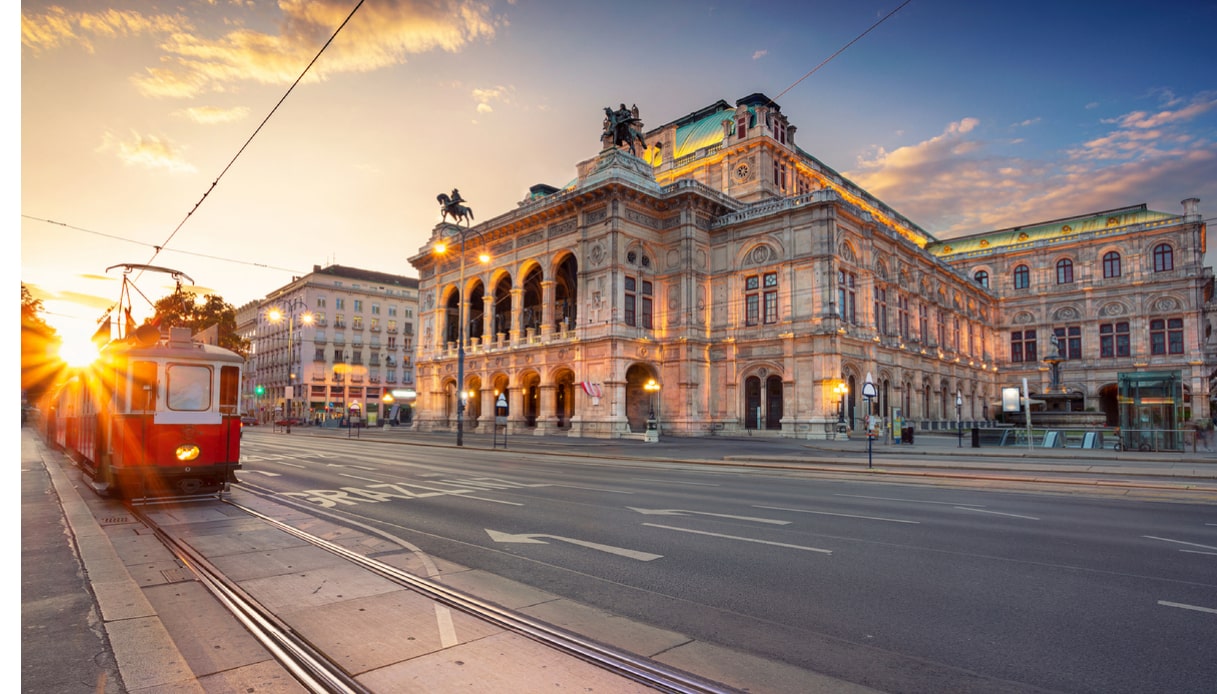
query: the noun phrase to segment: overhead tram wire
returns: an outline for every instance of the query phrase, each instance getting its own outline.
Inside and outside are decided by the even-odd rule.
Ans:
[[[816,72],[851,46],[910,3],[913,0],[906,0],[903,3],[881,18],[873,24],[867,29],[816,66],[776,96],[770,103],[774,103],[796,86]]]
[[[151,247],[159,253],[162,250],[167,250],[177,253],[226,262],[241,264],[259,268],[282,271],[298,275],[306,274],[299,270],[275,266],[263,263],[252,262],[225,257],[176,249],[167,249],[153,244],[93,230],[49,219],[41,218],[25,214],[21,214],[22,218],[96,235],[137,245]]]
[[[148,263],[152,262],[177,234],[189,219],[207,198],[210,193],[217,187],[219,182],[254,139],[322,55],[363,4],[365,0],[359,0],[348,15],[321,48],[263,120],[245,142],[208,188],[200,199],[173,230],[163,243],[158,246],[154,246],[155,250]]]

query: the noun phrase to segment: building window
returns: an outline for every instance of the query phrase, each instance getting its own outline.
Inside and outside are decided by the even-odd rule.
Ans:
[[[901,339],[906,341],[910,339],[910,315],[908,297],[904,295],[900,295],[897,300],[898,320],[898,328]]]
[[[856,323],[856,274],[839,271],[838,284],[838,299],[840,307],[840,316],[846,323]]]
[[[1082,359],[1082,351],[1081,330],[1080,326],[1069,326],[1064,328],[1054,328],[1054,335],[1058,341],[1060,353],[1066,360],[1078,359]]]
[[[318,297],[316,300],[316,308],[322,309],[326,308],[326,297]]]
[[[940,348],[945,348],[947,345],[947,332],[946,334],[947,324],[946,315],[945,311],[940,310],[936,312],[937,344]]]
[[[989,273],[984,270],[980,270],[975,272],[973,277],[975,282],[982,287],[989,287]]]
[[[748,117],[747,114],[736,117],[736,136],[741,139],[746,137],[748,124]]]
[[[955,353],[961,352],[961,323],[959,317],[957,316],[953,318],[953,344]]]
[[[753,275],[745,278],[745,326],[751,326],[759,324],[760,300],[759,290],[760,286],[760,280],[758,276]]]
[[[1011,334],[1011,362],[1034,362],[1038,360],[1037,355],[1036,330],[1026,330],[1024,331],[1013,331]]]
[[[335,308],[338,310],[345,310],[345,299],[338,296],[335,300]]]
[[[380,308],[379,304],[371,304],[371,311],[372,315],[380,315]]]
[[[877,286],[874,290],[874,307],[875,323],[877,331],[882,335],[887,334],[887,307],[886,288]]]
[[[1183,354],[1183,318],[1168,318],[1166,319],[1151,319],[1150,324],[1150,340],[1151,354],[1155,355],[1174,354]]]
[[[363,301],[359,299],[353,299],[353,310],[357,312],[363,312]]]
[[[1114,251],[1110,251],[1104,255],[1102,260],[1103,266],[1103,278],[1113,278],[1120,277],[1121,273],[1121,257],[1119,253]]]
[[[1073,262],[1069,259],[1060,259],[1056,265],[1056,270],[1057,284],[1068,284],[1073,283],[1074,278],[1073,271]]]
[[[777,289],[778,285],[777,273],[764,273],[763,279],[764,293],[763,297],[764,301],[764,323],[771,324],[778,322],[778,293]]]
[[[1025,289],[1029,287],[1029,283],[1030,273],[1027,265],[1019,265],[1014,270],[1013,279],[1014,281],[1014,289]]]
[[[653,287],[650,281],[643,280],[641,283],[641,326],[648,329],[653,328],[653,321],[652,314],[653,302],[652,298],[653,292]]]
[[[1100,324],[1099,328],[1100,338],[1100,358],[1108,358],[1127,357],[1131,356],[1129,321],[1120,321],[1122,322]]]
[[[352,328],[355,330],[362,330],[362,316],[357,315],[353,316],[352,323]]]
[[[624,282],[625,293],[624,302],[624,321],[627,325],[636,326],[636,280],[632,277],[625,277]]]
[[[388,306],[388,316],[393,317],[397,316],[397,306]]]
[[[1168,244],[1163,243],[1156,246],[1153,251],[1154,272],[1160,272],[1173,270],[1173,248]]]

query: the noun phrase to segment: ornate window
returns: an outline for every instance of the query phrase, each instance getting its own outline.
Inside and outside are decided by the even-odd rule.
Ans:
[[[1127,357],[1131,356],[1129,321],[1122,321],[1114,323],[1099,324],[1100,342],[1100,358],[1108,358]]]
[[[653,286],[650,281],[640,280],[626,276],[625,281],[625,296],[624,319],[628,325],[648,328],[652,328],[652,298]]]
[[[1103,278],[1115,278],[1121,276],[1121,257],[1119,253],[1114,250],[1104,254],[1102,261],[1103,265]]]
[[[745,325],[752,326],[759,324],[760,308],[760,296],[759,292],[760,286],[759,276],[753,275],[745,278]]]
[[[1057,339],[1059,344],[1060,353],[1066,360],[1078,359],[1082,359],[1082,351],[1081,330],[1080,326],[1070,326],[1062,328],[1054,328],[1054,335]]]
[[[840,316],[845,321],[849,323],[856,323],[856,288],[857,278],[855,274],[839,270],[838,283],[838,296]]]
[[[1036,331],[1033,329],[1022,331],[1013,331],[1011,334],[1011,362],[1034,362],[1038,360],[1037,353]]]
[[[763,296],[764,306],[764,323],[771,324],[778,322],[778,280],[776,271],[763,274],[763,284],[764,292]]]
[[[984,270],[976,271],[973,276],[974,281],[979,285],[983,287],[989,287],[989,273]]]
[[[1060,259],[1056,265],[1056,278],[1057,284],[1068,284],[1073,283],[1074,279],[1073,268],[1073,262],[1069,259]]]
[[[1163,243],[1154,247],[1153,252],[1154,272],[1170,271],[1174,269],[1173,260],[1173,249],[1169,244]]]
[[[887,293],[885,287],[875,287],[874,292],[874,311],[876,330],[882,335],[887,334]]]
[[[1150,324],[1150,350],[1152,355],[1177,354],[1183,354],[1183,318],[1166,318],[1164,319],[1151,319]]]
[[[1029,287],[1030,273],[1028,266],[1026,264],[1017,266],[1014,270],[1013,276],[1014,288],[1017,289],[1025,289]]]
[[[900,337],[904,340],[910,340],[910,314],[908,297],[902,294],[897,297],[898,329]]]

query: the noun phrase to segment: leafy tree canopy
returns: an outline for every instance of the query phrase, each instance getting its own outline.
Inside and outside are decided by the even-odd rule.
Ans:
[[[145,320],[145,324],[156,324],[161,327],[187,327],[195,335],[215,326],[217,334],[217,345],[246,356],[249,350],[249,342],[236,333],[236,309],[217,295],[207,294],[200,299],[196,293],[179,289],[173,293],[164,297],[154,303],[155,317]]]
[[[21,363],[22,367],[21,386],[28,400],[35,401],[52,385],[64,366],[57,356],[60,337],[55,329],[46,322],[42,316],[44,308],[41,300],[35,298],[26,285],[21,283]]]

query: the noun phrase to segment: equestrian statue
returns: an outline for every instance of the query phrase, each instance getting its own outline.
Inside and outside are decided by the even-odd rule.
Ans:
[[[623,103],[616,111],[609,107],[604,108],[605,113],[604,130],[602,141],[605,147],[616,147],[624,144],[629,147],[631,154],[637,155],[634,142],[638,142],[645,150],[646,144],[641,130],[642,124],[636,104],[628,110]]]
[[[453,217],[454,222],[458,224],[464,221],[468,225],[473,219],[473,214],[471,209],[462,203],[466,202],[460,194],[459,189],[453,188],[451,197],[444,193],[440,193],[437,197],[437,201],[441,204],[442,221],[446,221],[449,216]]]

